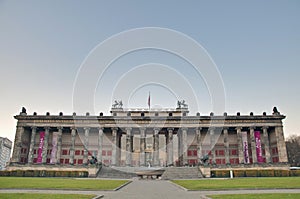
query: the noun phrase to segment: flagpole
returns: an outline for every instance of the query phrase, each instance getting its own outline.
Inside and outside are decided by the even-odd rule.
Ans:
[[[149,112],[150,110],[150,92],[149,90],[148,102]]]

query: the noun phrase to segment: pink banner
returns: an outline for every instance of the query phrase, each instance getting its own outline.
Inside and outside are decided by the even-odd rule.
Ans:
[[[40,132],[40,139],[39,146],[38,150],[37,163],[42,163],[42,155],[44,143],[45,132]]]
[[[261,144],[260,131],[255,131],[254,134],[256,146],[256,150],[257,160],[258,163],[262,163],[263,161],[262,153]]]
[[[58,132],[53,132],[52,137],[53,135],[52,140],[52,148],[50,162],[51,164],[55,164],[56,163],[56,159],[57,145]]]
[[[244,163],[247,164],[250,162],[249,158],[248,145],[247,136],[247,132],[245,131],[246,132],[242,132],[242,137],[243,149],[244,159]]]

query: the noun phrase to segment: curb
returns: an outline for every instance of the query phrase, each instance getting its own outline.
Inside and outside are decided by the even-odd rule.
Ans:
[[[113,191],[117,191],[131,183],[133,181],[128,181],[128,182],[114,189],[113,190]]]
[[[97,196],[96,196],[93,198],[91,199],[99,199],[104,197],[104,195],[99,195]]]

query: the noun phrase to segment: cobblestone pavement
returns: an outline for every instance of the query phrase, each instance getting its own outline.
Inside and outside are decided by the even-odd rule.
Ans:
[[[19,192],[26,193],[42,193],[73,194],[94,194],[100,196],[102,194],[104,199],[141,199],[139,198],[148,199],[159,199],[161,198],[166,199],[183,198],[196,199],[203,198],[207,198],[206,195],[221,194],[236,194],[259,193],[300,193],[300,189],[276,189],[246,190],[237,190],[215,191],[187,191],[180,187],[168,181],[152,180],[135,180],[124,187],[117,191],[85,191],[63,190],[38,190],[16,189],[0,189],[0,193],[9,193],[13,192],[15,193]]]

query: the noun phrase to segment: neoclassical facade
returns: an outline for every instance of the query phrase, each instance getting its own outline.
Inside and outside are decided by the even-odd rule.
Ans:
[[[16,117],[17,125],[11,165],[32,165],[75,166],[86,165],[93,155],[100,163],[110,166],[174,166],[198,165],[203,163],[203,157],[208,157],[207,164],[212,165],[246,165],[287,163],[287,158],[282,121],[285,117],[275,109],[269,116],[265,112],[261,115],[239,115],[226,115],[216,116],[212,113],[208,116],[203,116],[198,113],[193,116],[188,115],[188,107],[169,110],[157,110],[135,109],[111,108],[111,116],[106,116],[101,113],[97,116],[93,116],[88,113],[84,116],[72,115],[64,115],[60,113],[56,115],[50,115],[27,114],[25,109]]]

